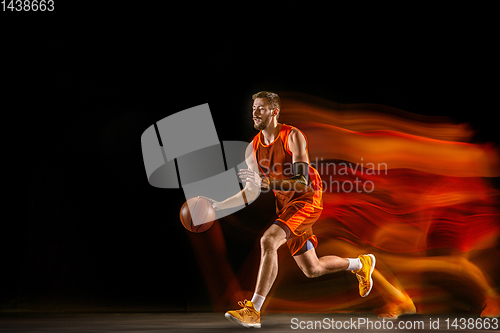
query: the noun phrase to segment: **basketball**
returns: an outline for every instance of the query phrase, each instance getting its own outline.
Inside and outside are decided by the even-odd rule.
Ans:
[[[180,213],[180,218],[181,222],[186,229],[192,232],[199,233],[203,232],[210,228],[213,224],[216,217],[214,208],[213,208],[211,203],[207,199],[200,197],[196,197],[190,199],[185,202],[181,208]],[[209,222],[203,223],[206,221],[211,221]]]

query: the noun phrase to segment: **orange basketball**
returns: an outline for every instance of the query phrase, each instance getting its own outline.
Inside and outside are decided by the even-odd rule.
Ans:
[[[181,208],[180,213],[180,219],[184,227],[188,230],[192,232],[199,233],[203,232],[210,228],[213,224],[216,217],[214,208],[213,208],[211,203],[207,199],[200,197],[196,197],[190,199],[185,202]]]

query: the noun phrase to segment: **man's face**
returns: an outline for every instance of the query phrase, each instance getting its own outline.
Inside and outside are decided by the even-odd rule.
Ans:
[[[253,103],[253,112],[254,128],[258,130],[262,130],[266,128],[270,123],[272,119],[273,115],[273,111],[267,99],[263,98],[256,98]]]

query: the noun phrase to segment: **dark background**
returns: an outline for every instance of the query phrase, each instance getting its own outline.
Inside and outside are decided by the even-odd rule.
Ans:
[[[244,33],[229,24],[215,28],[208,22],[183,33],[186,28],[160,22],[158,27],[144,27],[136,20],[105,24],[96,28],[93,21],[85,19],[73,24],[72,11],[61,22],[52,25],[53,16],[41,25],[32,23],[26,33],[19,30],[21,23],[12,23],[7,52],[10,60],[3,65],[14,73],[6,79],[10,90],[3,95],[7,113],[17,119],[6,126],[14,133],[4,145],[15,148],[16,171],[5,177],[15,181],[17,191],[12,195],[14,214],[4,222],[3,285],[0,295],[0,310],[99,311],[105,310],[182,311],[210,310],[210,304],[185,230],[179,222],[178,211],[183,202],[182,190],[154,188],[148,184],[143,164],[140,140],[142,132],[152,123],[178,111],[209,102],[220,140],[249,140],[255,135],[250,117],[251,94],[261,90],[292,91],[311,94],[340,103],[380,103],[419,114],[450,116],[455,122],[468,122],[476,132],[473,142],[497,142],[498,55],[487,23],[474,29],[460,21],[413,30],[393,26],[380,33],[365,29],[355,36],[326,26],[309,32],[289,30],[260,32],[251,28]],[[229,251],[248,251],[258,239],[226,239]],[[261,202],[263,216],[273,211],[272,202]],[[267,221],[263,219],[255,225],[263,230]],[[229,256],[231,264],[237,266],[237,257]],[[238,217],[247,219],[246,208]]]

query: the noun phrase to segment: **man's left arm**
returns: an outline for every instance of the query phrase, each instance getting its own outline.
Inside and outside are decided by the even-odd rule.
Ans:
[[[289,148],[292,153],[292,159],[294,176],[286,179],[263,179],[263,185],[271,188],[276,190],[289,191],[306,191],[308,187],[309,163],[309,159],[307,149],[307,142],[303,134],[296,129],[292,129],[289,135],[288,140]]]

